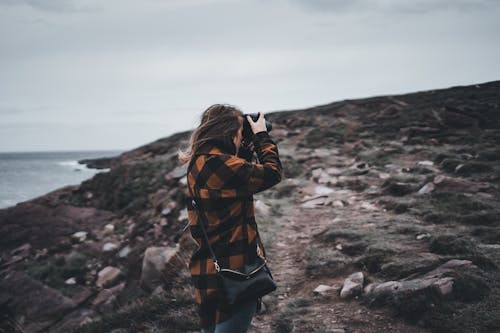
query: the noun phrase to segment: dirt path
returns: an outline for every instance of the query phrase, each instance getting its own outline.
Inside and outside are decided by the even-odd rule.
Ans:
[[[314,242],[315,235],[322,233],[327,228],[335,228],[336,224],[345,226],[346,224],[358,227],[377,228],[373,223],[366,223],[372,216],[377,215],[379,220],[384,214],[389,218],[390,213],[384,212],[382,208],[366,205],[366,201],[360,193],[344,189],[331,193],[328,197],[338,200],[349,200],[350,204],[343,208],[321,205],[314,208],[303,208],[299,198],[294,198],[293,208],[280,218],[274,233],[274,240],[267,250],[271,269],[279,287],[268,300],[269,310],[254,317],[249,333],[287,332],[395,332],[418,333],[429,332],[421,328],[408,325],[399,318],[393,318],[387,309],[373,309],[360,304],[357,299],[345,300],[340,298],[339,293],[345,278],[349,275],[351,271],[336,276],[313,278],[307,276],[306,271],[305,251],[308,246]],[[335,288],[322,295],[312,292],[321,283]]]

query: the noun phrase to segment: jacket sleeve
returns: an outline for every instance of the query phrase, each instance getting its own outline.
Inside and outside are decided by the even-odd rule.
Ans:
[[[259,163],[249,162],[243,158],[232,155],[224,162],[225,166],[230,170],[231,176],[227,178],[226,187],[236,188],[239,195],[250,195],[267,189],[281,181],[282,173],[282,166],[280,160],[277,146],[265,130],[254,135],[253,140]]]

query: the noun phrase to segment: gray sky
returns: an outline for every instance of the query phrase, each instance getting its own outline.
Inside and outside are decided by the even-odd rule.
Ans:
[[[211,104],[221,102],[237,105],[246,112],[289,110],[323,104],[342,99],[408,92],[491,81],[500,79],[500,0],[139,0],[0,0],[0,151],[82,150],[131,149],[175,132],[196,127],[201,112]]]

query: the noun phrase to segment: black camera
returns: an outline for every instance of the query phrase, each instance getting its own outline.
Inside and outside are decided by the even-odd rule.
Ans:
[[[250,124],[247,119],[247,116],[250,116],[253,121],[255,122],[259,119],[259,114],[258,113],[254,113],[250,114],[244,114],[243,131],[242,136],[244,141],[251,142],[253,137],[253,132],[251,128]],[[270,121],[266,120],[265,121],[267,132],[270,132],[272,129],[272,125]]]

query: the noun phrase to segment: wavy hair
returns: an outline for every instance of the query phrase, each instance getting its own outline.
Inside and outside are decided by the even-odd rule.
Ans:
[[[212,143],[221,145],[226,148],[230,149],[233,153],[237,151],[233,140],[243,123],[243,112],[237,107],[227,104],[214,104],[206,109],[202,115],[200,125],[192,132],[187,150],[183,151],[179,149],[178,154],[179,159],[183,164],[188,163],[201,146],[207,143]]]

